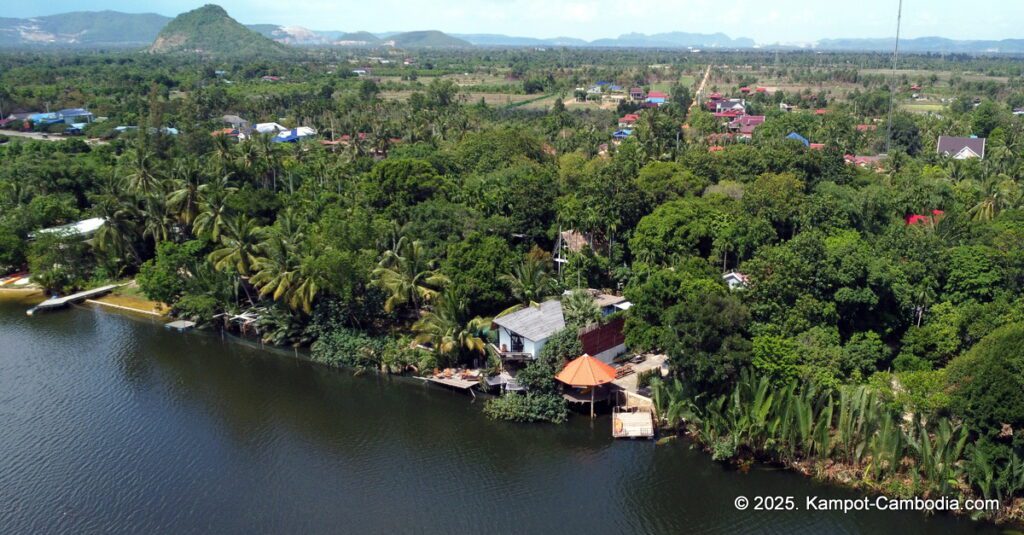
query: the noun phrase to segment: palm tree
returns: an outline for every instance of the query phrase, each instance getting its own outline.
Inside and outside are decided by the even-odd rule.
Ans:
[[[254,266],[255,272],[250,282],[257,287],[261,296],[271,296],[274,300],[286,302],[293,310],[301,310],[307,314],[311,313],[313,304],[321,286],[322,276],[314,269],[310,258],[303,259],[300,252],[301,231],[292,231],[286,228],[274,228],[269,237],[260,244],[261,251],[267,256],[258,259]]]
[[[489,319],[477,317],[471,319],[467,318],[467,308],[465,299],[441,297],[438,301],[434,309],[425,313],[413,326],[417,342],[431,345],[438,354],[450,360],[459,360],[460,356],[467,354],[484,355],[486,346],[486,329],[490,323]]]
[[[223,231],[220,236],[220,247],[209,254],[208,258],[218,271],[227,271],[233,269],[238,272],[241,276],[246,277],[252,273],[252,268],[259,263],[261,250],[260,246],[264,233],[255,220],[243,214],[235,218],[228,218],[225,222]]]
[[[139,229],[138,222],[140,214],[134,203],[129,199],[120,198],[109,195],[105,195],[97,199],[98,215],[106,221],[96,232],[93,243],[97,250],[108,255],[117,263],[141,263],[141,258],[136,247],[136,243],[139,238]]]
[[[240,144],[239,149],[238,160],[236,166],[240,173],[244,173],[245,177],[251,181],[260,176],[260,165],[263,160],[260,150],[254,141],[251,139]]]
[[[374,284],[388,293],[388,297],[385,302],[385,311],[390,312],[404,305],[411,305],[413,310],[419,309],[423,303],[431,301],[439,295],[439,291],[449,282],[448,278],[436,270],[436,262],[425,258],[423,245],[417,241],[409,241],[405,236],[398,240],[393,249],[385,252],[377,267],[372,272]]]
[[[514,267],[511,273],[502,275],[498,278],[507,283],[520,305],[535,305],[550,296],[556,290],[556,281],[549,276],[541,260],[527,256],[520,265]]]
[[[1008,176],[1001,174],[986,181],[982,200],[969,210],[973,219],[979,221],[991,221],[1004,209],[1013,208],[1019,204],[1021,196],[1019,186]]]
[[[156,195],[146,199],[145,204],[145,211],[142,236],[154,239],[154,243],[170,240],[175,223],[175,217],[171,212],[164,196]]]
[[[570,325],[578,327],[585,327],[597,322],[601,319],[601,312],[589,291],[585,290],[575,290],[562,298],[562,305],[565,322]]]
[[[205,181],[200,167],[195,159],[190,157],[186,157],[178,160],[171,177],[172,190],[167,197],[168,207],[174,212],[178,220],[183,224],[191,227],[199,212],[200,190],[203,186]]]
[[[220,175],[226,175],[230,174],[234,158],[234,145],[227,135],[219,135],[213,137],[214,157],[212,160],[214,162]]]
[[[199,211],[193,222],[193,232],[197,235],[209,233],[214,240],[218,242],[230,210],[227,205],[227,200],[230,194],[238,189],[225,186],[226,176],[221,183],[205,185],[199,190]]]
[[[149,196],[157,193],[160,189],[162,184],[159,178],[156,158],[154,154],[148,147],[138,144],[126,154],[127,160],[125,164],[130,166],[126,176],[129,191],[142,196]]]

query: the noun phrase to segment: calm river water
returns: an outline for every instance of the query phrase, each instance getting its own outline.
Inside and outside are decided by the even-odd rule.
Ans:
[[[652,442],[612,441],[609,420],[576,417],[567,426],[519,426],[488,421],[471,398],[417,383],[333,370],[203,333],[176,333],[149,322],[84,307],[26,318],[24,305],[0,302],[0,532],[16,534],[59,533],[467,533],[900,533],[994,533],[995,528],[949,517],[904,513],[739,512],[732,505],[738,495],[793,495],[802,507],[805,496],[856,497],[853,493],[817,484],[791,473],[765,470],[744,474],[724,469],[684,444],[657,446]]]

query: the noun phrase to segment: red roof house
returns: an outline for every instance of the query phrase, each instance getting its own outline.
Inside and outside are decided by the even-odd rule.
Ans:
[[[729,129],[739,131],[739,133],[748,135],[753,133],[757,126],[759,126],[765,122],[765,116],[741,115],[728,124]]]
[[[712,115],[717,118],[725,118],[734,119],[743,115],[743,112],[739,110],[726,110],[728,111],[716,112]]]

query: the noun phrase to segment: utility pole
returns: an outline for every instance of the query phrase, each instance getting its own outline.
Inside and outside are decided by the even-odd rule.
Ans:
[[[892,125],[896,76],[898,60],[899,44],[901,25],[902,5],[903,1],[899,0],[898,11],[897,24],[896,41],[894,50],[893,65],[890,83],[890,93],[889,108],[887,126],[886,154],[888,155],[891,151],[892,131]]]

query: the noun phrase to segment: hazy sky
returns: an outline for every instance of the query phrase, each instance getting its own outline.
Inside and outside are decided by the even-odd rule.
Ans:
[[[233,17],[244,23],[269,23],[301,26],[316,30],[371,31],[401,31],[435,29],[453,33],[493,33],[537,37],[570,36],[589,40],[632,32],[651,33],[678,31],[707,33],[722,32],[734,37],[750,37],[761,43],[812,41],[823,38],[848,37],[892,37],[895,33],[898,0],[430,0],[218,0]],[[904,0],[904,33],[907,37],[940,36],[961,39],[1024,38],[1019,22],[1024,20],[1024,0]],[[154,12],[170,16],[199,6],[211,0],[3,0],[0,17],[28,17],[69,11],[110,9],[127,12]]]

